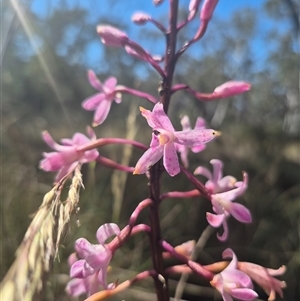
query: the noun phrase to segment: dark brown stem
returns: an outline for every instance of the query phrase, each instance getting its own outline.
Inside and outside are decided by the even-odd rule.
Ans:
[[[160,193],[160,177],[163,170],[161,161],[160,161],[150,169],[150,180],[149,184],[150,188],[150,197],[153,201],[153,204],[150,208],[150,219],[151,231],[150,236],[152,257],[154,269],[157,273],[159,277],[154,277],[157,297],[157,301],[169,301],[169,296],[168,283],[164,269],[162,254],[163,250],[159,242],[161,239],[161,233],[159,213]],[[166,47],[164,71],[165,75],[162,79],[160,90],[160,102],[163,104],[165,112],[167,113],[170,100],[173,75],[175,67],[175,60],[174,60],[176,49],[177,27],[178,0],[170,0],[170,12],[169,27],[166,33]]]

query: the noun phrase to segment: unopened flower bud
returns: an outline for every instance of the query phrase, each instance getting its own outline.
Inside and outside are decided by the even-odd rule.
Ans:
[[[249,83],[241,81],[229,81],[219,86],[214,90],[213,95],[216,95],[220,97],[221,98],[229,97],[243,93],[249,90],[250,90],[251,86]]]
[[[158,5],[162,3],[164,1],[162,0],[153,0],[154,5]]]
[[[97,32],[99,35],[103,43],[109,46],[119,47],[123,47],[128,41],[129,39],[127,35],[123,32],[116,28],[108,25],[101,25],[97,26]]]
[[[201,1],[202,0],[191,0],[189,4],[189,12],[196,11],[198,10],[199,5]]]
[[[202,21],[206,21],[210,20],[213,14],[215,8],[218,2],[218,0],[205,0],[205,1],[202,7],[200,15],[200,20]]]
[[[145,13],[141,12],[138,12],[134,13],[131,19],[132,21],[133,22],[138,25],[143,25],[152,18],[151,17],[151,16]]]

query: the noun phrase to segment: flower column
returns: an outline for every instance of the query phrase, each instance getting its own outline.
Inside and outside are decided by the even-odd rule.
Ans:
[[[162,256],[162,249],[158,243],[161,238],[161,234],[159,212],[160,181],[160,177],[163,169],[161,160],[150,169],[150,197],[153,201],[153,206],[150,207],[150,222],[152,230],[151,233],[151,248],[153,265],[158,274],[163,276],[165,278],[159,278],[155,279],[155,284],[157,296],[157,300],[164,301],[169,299],[168,281],[165,277],[164,272]],[[166,34],[166,43],[165,64],[164,69],[165,75],[162,79],[160,89],[159,87],[160,101],[163,104],[164,110],[167,114],[171,93],[171,89],[173,76],[175,65],[175,54],[176,48],[177,26],[178,0],[170,0],[170,11],[169,28]]]

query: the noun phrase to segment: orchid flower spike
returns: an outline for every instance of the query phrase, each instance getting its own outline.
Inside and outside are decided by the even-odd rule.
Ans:
[[[117,86],[117,79],[114,77],[110,77],[103,83],[100,82],[93,70],[88,70],[88,78],[90,85],[100,92],[88,98],[83,101],[82,106],[86,110],[91,111],[95,111],[93,123],[93,126],[97,126],[103,123],[107,117],[111,107],[112,102],[120,103],[122,100],[121,96],[122,96],[120,92],[118,92],[118,88],[123,88],[123,86]]]
[[[220,135],[220,132],[210,129],[200,129],[177,131],[176,132],[169,118],[164,111],[162,103],[157,103],[153,108],[152,112],[141,107],[140,110],[142,114],[146,119],[149,126],[153,129],[152,140],[149,148],[138,161],[135,167],[134,174],[143,174],[147,172],[151,166],[158,162],[163,156],[163,164],[170,176],[175,176],[180,172],[180,168],[176,151],[175,143],[177,143],[189,147],[193,147],[205,144]]]
[[[237,257],[231,249],[226,249],[223,253],[223,258],[231,257],[232,259],[229,265],[220,273],[215,275],[210,283],[214,287],[219,291],[222,296],[224,301],[233,301],[232,297],[236,298],[240,300],[246,300],[244,301],[252,300],[259,296],[253,289],[253,285],[249,276],[245,273],[237,269],[238,265]]]
[[[207,168],[200,166],[195,169],[194,174],[197,175],[201,175],[207,178],[208,180],[205,184],[205,186],[211,194],[214,194],[227,191],[236,188],[235,183],[236,185],[237,179],[232,176],[227,176],[223,177],[223,162],[217,159],[213,159],[209,162],[212,164],[213,168],[213,172],[211,173]]]
[[[93,130],[88,127],[87,131],[90,139],[84,135],[80,133],[75,133],[71,139],[61,139],[62,145],[57,144],[46,130],[43,134],[43,140],[56,152],[43,153],[44,159],[40,161],[39,167],[46,171],[58,171],[58,174],[56,175],[55,182],[57,182],[63,178],[66,175],[74,170],[78,163],[86,163],[94,161],[99,155],[98,150],[81,151],[77,151],[78,148],[88,144],[93,140],[96,140],[96,136]]]
[[[211,226],[216,228],[223,225],[224,232],[220,237],[219,233],[217,236],[220,241],[225,241],[228,236],[228,231],[227,218],[231,215],[240,222],[245,223],[251,223],[252,219],[250,211],[244,206],[238,203],[231,202],[244,193],[248,186],[248,175],[244,171],[243,182],[238,182],[235,184],[236,188],[228,191],[215,194],[211,194],[211,199],[213,210],[216,214],[214,214],[207,212],[206,217],[208,222]]]
[[[106,277],[108,267],[113,255],[113,251],[109,249],[105,242],[109,238],[114,235],[117,235],[121,232],[117,224],[109,223],[99,227],[96,234],[99,244],[92,244],[84,238],[77,239],[75,243],[75,248],[77,255],[80,259],[72,262],[70,272],[70,276],[73,278],[83,280],[85,281],[76,280],[76,281],[71,280],[66,287],[69,294],[74,296],[85,292],[89,295],[95,293],[95,284],[100,284],[105,289],[111,289],[116,286],[113,284],[107,284]]]

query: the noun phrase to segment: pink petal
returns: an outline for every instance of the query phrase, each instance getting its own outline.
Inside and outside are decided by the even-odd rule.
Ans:
[[[97,77],[94,71],[92,70],[88,70],[88,74],[87,72],[89,82],[91,86],[95,88],[97,90],[101,92],[102,92],[103,88],[103,86],[99,79]]]
[[[213,94],[217,95],[222,98],[228,97],[240,94],[250,90],[251,86],[249,83],[240,81],[229,81],[219,86],[214,90]]]
[[[60,140],[63,145],[66,146],[73,146],[73,142],[72,139],[67,138],[63,138]]]
[[[204,119],[200,117],[198,117],[196,121],[195,128],[193,129],[198,129],[202,130],[200,129],[205,129],[206,127],[206,123],[205,119]]]
[[[210,225],[215,228],[216,228],[220,227],[223,222],[225,217],[224,214],[217,214],[219,215],[212,214],[208,212],[207,211],[206,216],[207,220]]]
[[[103,123],[107,117],[111,107],[111,101],[104,99],[99,105],[96,110],[94,115],[93,126],[97,126]]]
[[[147,172],[151,167],[152,166],[160,160],[163,155],[164,146],[159,145],[156,147],[152,147],[147,150],[138,161],[135,167],[133,174],[143,174]]]
[[[192,147],[191,149],[193,153],[198,153],[202,151],[206,148],[206,145],[204,144],[202,145],[200,145]]]
[[[108,261],[107,264],[103,265],[103,266],[99,271],[98,276],[98,280],[100,283],[104,288],[104,289],[108,289],[108,287],[106,279],[107,274],[107,270],[109,263]]]
[[[78,163],[76,160],[75,162],[70,165],[66,165],[62,167],[62,168],[58,173],[55,178],[55,183],[59,182],[63,177],[72,172],[73,172],[73,171],[76,167]]]
[[[255,299],[258,295],[254,290],[246,288],[235,288],[237,289],[232,289],[231,292],[230,292],[233,297],[238,299],[241,300],[246,300],[246,301]]]
[[[109,78],[105,80],[103,87],[103,91],[107,94],[108,94],[114,91],[117,83],[117,79],[114,77],[109,77]]]
[[[192,147],[200,145],[207,143],[215,138],[220,135],[220,133],[216,131],[208,129],[204,130],[195,130],[177,131],[173,133],[176,138],[175,142],[182,144],[189,147]]]
[[[229,266],[224,270],[223,269],[222,275],[224,279],[225,282],[234,283],[236,284],[236,287],[242,287],[253,288],[253,285],[251,279],[246,273],[239,271],[241,270],[234,269],[237,267],[233,267]]]
[[[107,239],[114,235],[118,235],[120,232],[120,230],[117,224],[112,223],[108,223],[99,227],[96,234],[97,239],[100,244],[104,244]]]
[[[176,148],[180,153],[181,162],[182,162],[185,168],[187,168],[189,164],[188,159],[188,148],[182,145],[176,144]]]
[[[223,162],[220,160],[216,159],[212,159],[210,162],[213,166],[213,176],[212,180],[215,184],[216,183],[222,178],[223,174]]]
[[[106,97],[107,96],[103,93],[98,93],[86,99],[82,102],[82,105],[83,109],[90,111],[93,111],[97,109],[97,108],[100,104]]]
[[[83,238],[80,238],[76,240],[74,246],[75,250],[79,257],[83,259],[89,255],[93,250],[92,245],[87,239]]]
[[[46,131],[45,130],[42,134],[42,137],[43,139],[49,147],[55,150],[60,152],[61,151],[66,151],[70,150],[70,147],[68,146],[60,145],[54,141],[51,135]]]
[[[74,162],[79,160],[82,155],[83,154],[79,154],[76,150],[72,149],[66,152],[58,152],[44,153],[44,155],[45,159],[41,160],[40,163],[40,168],[46,171],[57,171],[61,169],[61,168]]]
[[[221,235],[217,234],[217,238],[221,241],[223,242],[227,240],[228,236],[228,225],[226,219],[224,219],[223,226],[223,234]]]
[[[191,129],[190,120],[188,116],[186,115],[185,115],[181,118],[181,122],[182,128],[183,130],[187,130]]]
[[[194,172],[194,175],[201,175],[205,177],[210,180],[212,180],[212,173],[207,168],[200,166],[196,168]]]
[[[230,204],[229,208],[226,208],[227,210],[233,217],[239,221],[244,223],[248,223],[252,222],[252,219],[250,211],[244,206],[238,203],[230,203]]]
[[[212,16],[215,8],[218,2],[218,0],[205,0],[205,2],[204,2],[200,13],[200,17],[201,21],[207,20],[211,19]]]
[[[244,172],[243,176],[244,176],[243,182],[240,186],[237,181],[236,185],[236,187],[238,183],[239,187],[236,188],[229,191],[224,192],[216,194],[216,196],[217,196],[224,200],[231,201],[235,199],[244,193],[248,186],[248,177],[247,173]]]
[[[114,94],[114,101],[118,104],[122,102],[122,94],[119,92],[118,92]],[[118,87],[118,85],[116,88],[117,91]]]
[[[150,143],[150,146],[151,148],[156,147],[160,145],[158,136],[153,133],[152,134],[152,139]]]
[[[88,138],[84,135],[80,133],[75,133],[72,138],[73,144],[75,146],[82,146],[86,144],[90,143],[90,139]]]
[[[142,107],[140,107],[140,109],[142,116],[146,118],[149,125],[151,127],[155,130],[161,131],[159,130],[162,129],[170,132],[174,132],[174,129],[169,118],[164,111],[163,106],[161,103],[156,103],[152,111],[147,110]]]
[[[87,130],[88,136],[89,136],[91,140],[96,140],[96,138],[97,138],[95,133],[93,129],[89,126],[87,126]]]
[[[93,268],[95,270],[99,270],[103,268],[103,267],[107,267],[112,257],[112,252],[101,245],[97,245],[97,246],[92,254],[91,252],[86,258],[87,267],[89,266]]]
[[[79,161],[82,163],[86,163],[95,161],[99,155],[99,152],[96,150],[92,150],[90,151],[85,151],[83,156],[81,160]]]
[[[68,283],[65,290],[71,296],[76,297],[87,292],[85,284],[84,279],[73,279],[68,282]]]
[[[223,299],[223,301],[233,301],[233,300],[229,293],[228,293],[224,291],[222,295]]]
[[[218,185],[219,189],[218,192],[223,192],[234,189],[236,187],[235,185],[237,181],[233,176],[226,176],[222,178],[218,181]]]
[[[78,259],[75,251],[74,253],[70,254],[68,258],[68,265],[71,266],[73,265],[71,264],[74,264],[77,260],[78,262]]]
[[[71,266],[70,271],[70,276],[73,278],[84,278],[84,274],[83,272],[85,261],[86,260],[78,260]]]
[[[174,144],[175,143],[169,143],[165,145],[164,146],[164,152],[163,163],[166,170],[169,174],[170,176],[174,176],[178,174],[180,172],[180,168],[178,160],[178,158]]]
[[[223,259],[227,258],[231,258],[232,259],[230,263],[227,267],[226,269],[231,270],[233,270],[237,268],[238,261],[236,256],[232,249],[228,248],[223,251],[222,256]]]
[[[169,118],[166,114],[163,108],[163,104],[161,103],[156,103],[154,107],[152,112],[153,116],[158,122],[158,123],[160,126],[160,128],[164,129],[170,132],[174,132],[175,131],[173,126]]]

